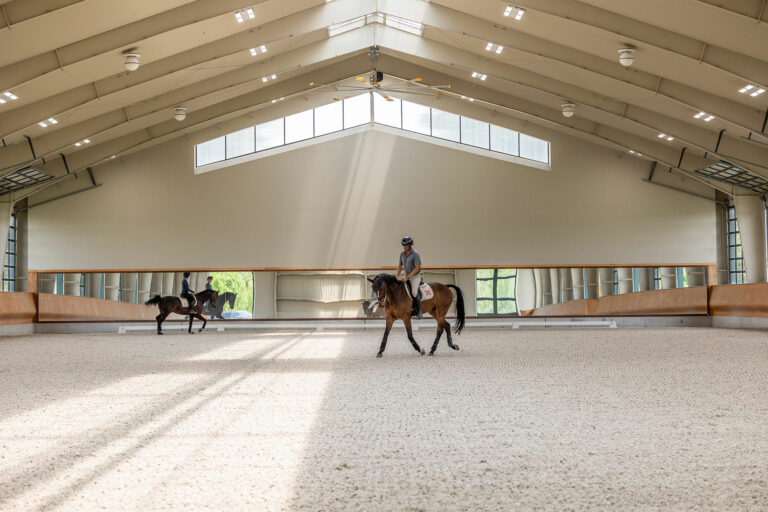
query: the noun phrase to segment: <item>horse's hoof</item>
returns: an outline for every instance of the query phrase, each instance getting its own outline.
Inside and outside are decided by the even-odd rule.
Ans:
[[[196,334],[193,332],[189,331],[188,334]]]
[[[452,347],[453,349],[458,351],[459,350],[459,346],[457,345],[455,345]]]
[[[382,353],[378,353],[376,356],[376,358],[382,358],[383,353],[382,355]]]
[[[198,332],[203,332],[203,331],[202,327],[201,330],[200,328]]]
[[[425,355],[425,350],[423,349],[420,350],[420,355],[423,355],[421,356]]]
[[[436,355],[435,354],[434,351],[432,351],[427,355],[432,356]]]
[[[156,333],[159,335],[163,335],[165,333],[160,332]]]

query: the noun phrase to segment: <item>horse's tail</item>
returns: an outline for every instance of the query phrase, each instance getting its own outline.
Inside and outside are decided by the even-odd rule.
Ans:
[[[457,318],[456,324],[454,325],[455,333],[460,334],[463,329],[465,325],[465,309],[464,300],[462,292],[459,287],[454,285],[448,284],[447,287],[452,288],[456,290],[456,296],[457,300],[456,304]]]
[[[158,304],[160,303],[162,299],[160,295],[155,295],[155,296],[151,298],[145,302],[145,305],[151,305]]]

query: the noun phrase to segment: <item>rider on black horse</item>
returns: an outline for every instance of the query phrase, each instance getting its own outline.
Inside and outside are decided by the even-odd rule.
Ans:
[[[420,274],[421,264],[420,255],[413,248],[413,240],[409,235],[400,240],[403,251],[400,256],[396,274],[396,278],[406,283],[406,286],[410,285],[410,290],[414,305],[414,311],[420,320],[422,317],[421,302],[419,288],[422,279]],[[405,272],[401,279],[400,272],[404,269]]]

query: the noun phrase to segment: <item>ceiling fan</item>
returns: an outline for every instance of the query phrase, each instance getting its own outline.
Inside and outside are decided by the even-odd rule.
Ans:
[[[387,93],[426,95],[436,97],[440,97],[440,90],[450,89],[451,85],[444,85],[430,86],[419,83],[424,79],[420,77],[409,79],[400,79],[393,77],[386,79],[382,71],[377,70],[376,62],[379,52],[378,46],[372,46],[369,53],[372,59],[373,69],[367,76],[363,75],[355,77],[356,85],[337,84],[334,86],[337,91],[348,91],[367,90],[375,92],[391,103],[394,99]],[[333,101],[340,101],[350,96],[334,97]],[[309,86],[314,86],[314,83],[310,83]]]

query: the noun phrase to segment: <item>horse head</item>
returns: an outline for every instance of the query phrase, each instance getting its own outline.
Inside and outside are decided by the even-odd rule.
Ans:
[[[226,299],[228,302],[230,309],[234,309],[235,307],[235,302],[237,294],[231,292],[227,292],[226,295]]]
[[[387,285],[393,283],[397,283],[396,278],[389,274],[384,273],[376,275],[373,279],[367,278],[372,284],[372,288],[378,300],[380,307],[383,307],[383,302],[385,298],[386,294]]]

